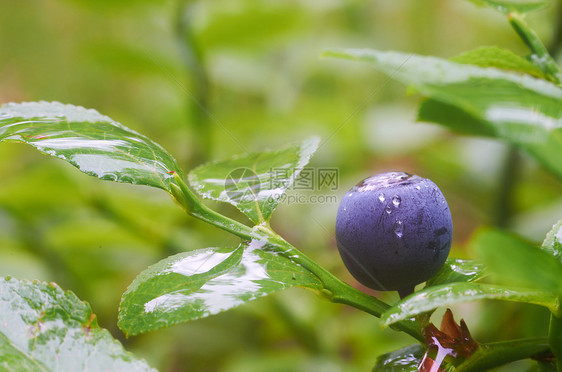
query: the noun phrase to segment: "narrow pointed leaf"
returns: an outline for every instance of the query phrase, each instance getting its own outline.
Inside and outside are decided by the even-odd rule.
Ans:
[[[173,172],[181,173],[174,158],[159,145],[148,138],[91,109],[54,102],[29,102],[27,103],[11,103],[0,107],[0,141],[21,142],[29,144],[45,154],[65,160],[87,174],[106,180],[157,187],[168,191]]]
[[[120,343],[114,339],[108,331],[99,327],[90,307],[87,303],[80,301],[72,292],[65,292],[56,285],[34,281],[23,281],[7,278],[0,278],[0,369],[4,371],[125,371],[155,371],[144,362],[125,351]]]
[[[562,294],[562,264],[559,259],[548,252],[507,233],[494,230],[483,230],[476,235],[472,243],[475,250],[486,264],[492,274],[496,275],[503,283],[554,292]]]
[[[439,307],[449,306],[457,303],[474,301],[487,299],[492,300],[501,300],[534,304],[546,307],[553,312],[559,312],[559,305],[557,296],[550,292],[503,287],[503,286],[474,283],[453,283],[425,288],[403,299],[393,306],[382,315],[381,320],[385,326],[393,324],[401,320],[408,319],[416,315],[434,310]]]
[[[310,272],[294,263],[290,259],[267,250],[267,246],[260,242],[254,241],[248,244],[245,243],[234,249],[220,248],[201,249],[183,253],[169,257],[152,266],[140,274],[124,293],[120,307],[119,326],[126,334],[133,335],[208,316],[229,309],[279,290],[291,287],[303,287],[320,290],[323,288],[320,280]]]
[[[470,64],[482,67],[494,67],[499,69],[531,75],[540,78],[545,79],[545,76],[541,69],[534,65],[526,59],[517,55],[509,50],[493,46],[484,46],[458,55],[450,59],[453,62],[464,64]]]
[[[427,286],[433,286],[457,282],[472,282],[481,279],[485,274],[485,267],[483,263],[477,261],[452,258],[449,258],[442,267],[437,274],[428,281]]]
[[[452,107],[464,115],[462,123],[467,126],[462,130],[469,133],[472,129],[469,125],[476,123],[474,135],[485,132],[521,147],[558,176],[562,178],[562,88],[548,81],[495,68],[486,68],[453,62],[437,58],[392,52],[350,49],[346,50],[331,51],[325,54],[331,56],[367,62],[395,79],[413,87],[419,92],[431,99]],[[435,122],[459,128],[450,109],[447,117]]]
[[[232,204],[257,224],[268,221],[286,191],[293,183],[318,147],[319,138],[312,138],[299,144],[276,150],[256,153],[224,161],[209,163],[192,170],[189,174],[189,182],[203,197]]]
[[[384,354],[377,357],[376,364],[371,372],[418,372],[418,366],[425,351],[425,348],[419,344],[414,344],[389,353]]]
[[[473,3],[480,6],[487,6],[492,8],[502,13],[507,14],[511,12],[527,13],[544,8],[548,5],[548,2],[543,0],[468,0]]]

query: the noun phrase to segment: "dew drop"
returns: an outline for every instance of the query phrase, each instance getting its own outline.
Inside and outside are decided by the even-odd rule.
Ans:
[[[378,198],[380,202],[384,202],[385,201],[385,197],[383,193],[380,193],[378,197]]]
[[[395,234],[398,238],[402,238],[404,230],[404,226],[402,221],[401,220],[397,220],[394,225],[392,229]]]
[[[421,190],[421,187],[419,185],[415,187],[417,190]]]
[[[399,207],[401,202],[401,200],[400,196],[396,195],[394,195],[392,199],[392,202],[395,207]]]
[[[392,210],[390,206],[390,204],[388,204],[385,209],[385,211],[387,214],[391,214]]]

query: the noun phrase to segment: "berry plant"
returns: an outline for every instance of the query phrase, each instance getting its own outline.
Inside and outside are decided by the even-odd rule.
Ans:
[[[411,345],[380,356],[373,350],[373,371],[485,371],[525,359],[532,361],[533,371],[562,371],[562,220],[557,221],[539,246],[497,229],[480,230],[474,246],[478,261],[449,257],[455,221],[440,187],[428,179],[398,170],[365,178],[343,196],[335,220],[335,240],[344,264],[357,281],[376,291],[398,291],[400,298],[390,304],[343,281],[276,232],[269,221],[285,193],[293,185],[321,143],[316,136],[275,150],[268,150],[203,164],[185,173],[172,154],[151,139],[94,110],[68,104],[41,102],[6,103],[0,107],[0,142],[24,142],[44,154],[64,160],[82,172],[99,179],[161,189],[190,216],[239,238],[238,246],[202,247],[172,255],[143,270],[122,294],[117,324],[127,338],[210,316],[287,288],[302,287],[333,303],[344,304],[378,318],[381,325],[411,337]],[[497,47],[482,47],[449,59],[369,49],[335,49],[324,52],[325,57],[367,63],[424,97],[418,111],[418,120],[436,123],[456,133],[492,138],[508,143],[527,154],[554,176],[562,179],[562,72],[534,31],[525,23],[525,14],[545,6],[544,1],[473,0],[501,12],[531,52],[525,57]],[[100,327],[90,306],[56,284],[5,276],[0,279],[0,369],[8,371],[153,371],[146,361],[133,356],[106,330]],[[496,300],[539,306],[549,310],[549,332],[539,337],[481,342],[474,338],[465,320],[455,321],[452,308],[458,304],[482,300]],[[247,218],[236,219],[226,215],[221,208],[207,206],[202,199],[231,204]],[[445,310],[439,327],[434,326],[431,316],[438,309]]]

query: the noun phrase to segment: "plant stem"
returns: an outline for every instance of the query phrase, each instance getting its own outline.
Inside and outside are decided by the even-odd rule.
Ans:
[[[513,145],[509,145],[503,165],[496,199],[494,225],[500,228],[506,228],[510,226],[513,210],[512,201],[515,188],[519,174],[519,168],[521,161],[517,147]]]
[[[252,228],[218,213],[203,205],[194,193],[185,183],[179,174],[174,173],[174,181],[171,185],[171,195],[185,210],[189,214],[195,217],[248,241],[255,240],[264,241],[273,249],[314,274],[324,284],[324,290],[320,293],[332,302],[346,304],[378,317],[391,306],[346,284],[287,242],[265,225],[257,225]],[[418,340],[423,341],[420,325],[413,321],[407,320],[396,323],[391,328],[405,332]]]
[[[549,342],[551,350],[554,355],[556,359],[556,365],[558,371],[562,371],[562,318],[557,317],[553,314],[551,314],[550,324],[549,329]]]
[[[532,62],[536,65],[553,81],[558,84],[560,84],[562,80],[562,74],[558,66],[538,36],[526,23],[521,15],[515,12],[508,13],[508,19],[511,25],[532,52]]]
[[[198,46],[192,32],[189,22],[188,11],[191,1],[189,0],[178,0],[174,28],[176,38],[179,51],[185,67],[191,79],[190,91],[186,92],[188,97],[187,106],[189,108],[190,118],[189,122],[192,127],[190,131],[194,137],[190,142],[191,154],[190,164],[193,166],[198,165],[207,160],[211,149],[211,130],[207,112],[206,112],[209,100],[209,82],[208,75],[203,62],[203,55],[201,50]]]
[[[553,59],[557,57],[561,51],[562,47],[562,2],[559,2],[558,5],[556,18],[554,26],[555,27],[552,41],[549,47],[549,51]]]

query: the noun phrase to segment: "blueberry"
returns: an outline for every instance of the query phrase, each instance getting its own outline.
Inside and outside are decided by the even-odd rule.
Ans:
[[[336,237],[338,249],[345,265],[352,275],[362,284],[376,290],[397,290],[402,297],[412,292],[415,286],[431,278],[443,265],[448,255],[452,239],[452,218],[447,202],[438,187],[428,179],[402,172],[390,172],[372,176],[362,181],[351,189],[342,199],[337,213],[336,224]]]

